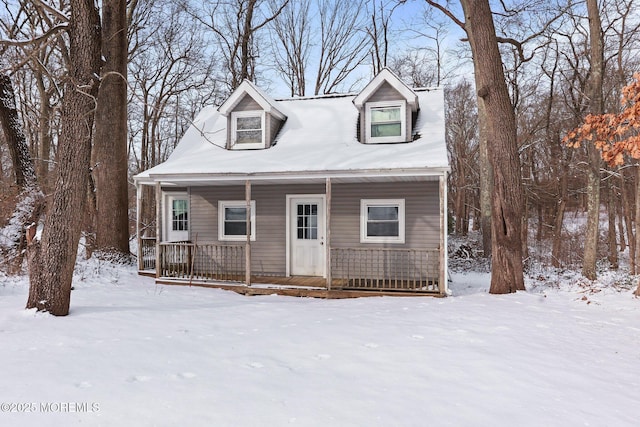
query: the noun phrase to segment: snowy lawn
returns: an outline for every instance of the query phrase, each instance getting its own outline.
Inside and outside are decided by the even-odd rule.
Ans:
[[[630,292],[603,292],[585,295],[575,290],[545,290],[501,296],[486,294],[488,274],[453,275],[453,296],[443,299],[386,297],[343,300],[325,300],[274,296],[246,297],[231,292],[193,287],[156,286],[151,279],[137,276],[133,269],[86,263],[75,279],[71,314],[63,319],[23,309],[28,293],[26,278],[0,278],[0,346],[2,426],[483,426],[637,426],[640,419],[640,301],[633,299]]]

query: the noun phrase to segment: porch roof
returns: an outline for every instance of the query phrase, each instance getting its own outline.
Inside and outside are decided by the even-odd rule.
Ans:
[[[277,105],[287,119],[275,140],[275,145],[268,149],[256,150],[225,150],[227,119],[213,107],[205,107],[191,125],[167,161],[134,177],[137,183],[154,183],[200,185],[216,183],[223,185],[247,179],[268,182],[296,179],[300,182],[314,182],[330,177],[339,181],[382,180],[421,180],[430,179],[449,170],[445,140],[444,113],[444,98],[442,89],[416,89],[420,107],[414,130],[416,137],[412,142],[391,144],[362,144],[357,139],[358,112],[353,103],[355,95],[347,95],[279,100]]]

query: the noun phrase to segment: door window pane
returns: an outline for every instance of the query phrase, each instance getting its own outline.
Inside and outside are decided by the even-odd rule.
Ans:
[[[181,199],[174,199],[172,202],[172,231],[188,231],[188,205],[187,200]]]
[[[297,238],[301,240],[317,240],[318,236],[318,204],[298,204],[296,209],[297,213]]]

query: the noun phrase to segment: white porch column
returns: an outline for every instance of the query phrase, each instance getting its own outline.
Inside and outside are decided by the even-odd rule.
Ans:
[[[156,278],[160,278],[161,267],[160,244],[162,237],[162,230],[161,223],[162,217],[161,213],[162,203],[162,195],[161,186],[160,182],[156,182],[155,188],[156,202],[156,239],[155,243],[156,247],[155,253],[156,257]]]
[[[332,187],[331,178],[326,178],[326,198],[325,229],[326,239],[325,237],[326,245],[326,275],[327,289],[331,291],[332,285],[331,256],[331,209],[332,191]]]
[[[447,249],[448,242],[447,235],[448,228],[447,207],[447,173],[443,172],[439,179],[440,220],[440,240],[439,263],[439,293],[446,296],[447,290],[448,269],[447,264],[448,260]]]
[[[251,284],[251,217],[251,184],[250,180],[246,180],[245,185],[246,213],[246,235],[245,258],[245,282],[249,287]]]
[[[140,228],[142,213],[141,211],[142,205],[141,184],[136,183],[136,235],[138,247],[137,248],[137,252],[138,270],[142,271],[144,267],[143,262],[142,245],[141,226]]]

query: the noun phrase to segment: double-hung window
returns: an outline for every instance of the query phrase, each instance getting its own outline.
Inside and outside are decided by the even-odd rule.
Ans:
[[[231,113],[232,143],[231,149],[253,149],[265,147],[265,115],[264,111],[239,111]]]
[[[218,219],[219,235],[218,239],[221,241],[245,241],[247,232],[246,215],[246,201],[219,201],[218,206]],[[254,199],[250,203],[250,214],[251,240],[255,242],[256,231],[255,218],[256,205]]]
[[[361,243],[405,243],[405,214],[404,199],[361,199]]]
[[[406,139],[406,107],[402,100],[397,102],[376,102],[368,103],[366,107],[366,120],[367,124],[366,131],[366,143],[383,143],[404,142]]]

